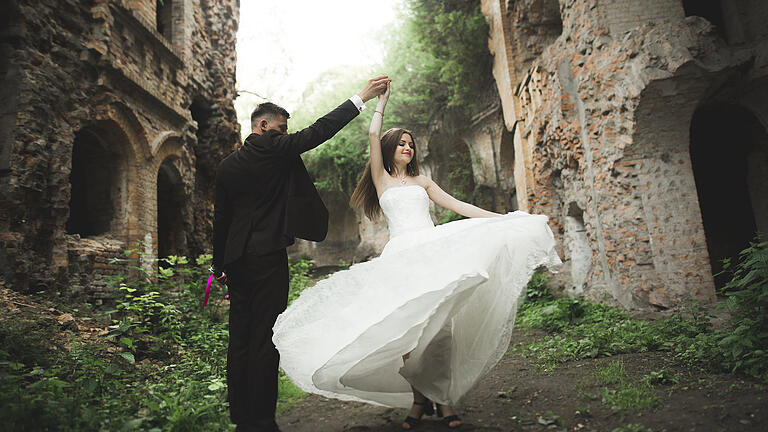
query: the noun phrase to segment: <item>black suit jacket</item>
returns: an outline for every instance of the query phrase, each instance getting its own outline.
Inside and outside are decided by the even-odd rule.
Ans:
[[[349,99],[305,129],[289,135],[283,135],[276,131],[269,131],[262,135],[252,134],[246,138],[244,145],[223,160],[217,169],[214,224],[213,264],[216,271],[222,271],[245,253],[265,254],[286,247],[294,242],[294,237],[322,242],[328,232],[328,213],[299,155],[319,145],[333,136],[359,113],[358,109]]]

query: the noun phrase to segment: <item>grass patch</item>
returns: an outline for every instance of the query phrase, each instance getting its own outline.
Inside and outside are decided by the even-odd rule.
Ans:
[[[541,328],[550,333],[548,336],[523,346],[521,350],[523,354],[535,357],[539,368],[543,370],[552,370],[559,363],[578,359],[604,357],[625,353],[651,351],[670,348],[671,344],[666,332],[654,329],[652,324],[634,319],[626,313],[606,305],[589,303],[581,300],[564,299],[538,301],[525,303],[521,308],[518,316],[517,325],[530,328]]]
[[[292,381],[286,376],[282,370],[279,372],[278,383],[278,392],[277,415],[281,414],[282,412],[296,403],[306,396],[306,393],[292,383]]]
[[[615,411],[640,410],[649,408],[655,405],[657,401],[652,387],[649,380],[644,379],[637,383],[632,383],[625,370],[623,360],[617,360],[611,362],[607,365],[598,369],[595,373],[595,379],[598,384],[603,385],[618,385],[618,388],[600,388],[599,393],[603,403]]]
[[[599,391],[602,398],[602,402],[614,411],[618,411],[639,410],[653,407],[657,402],[652,386],[645,384],[634,384],[622,383],[618,388],[614,389],[604,388]]]
[[[598,368],[595,375],[597,382],[602,385],[613,384],[619,383],[624,381],[626,376],[623,360],[610,362],[607,366]]]
[[[722,329],[714,329],[711,322],[716,311],[705,305],[693,303],[663,320],[648,322],[636,319],[625,312],[606,305],[590,303],[580,299],[552,298],[544,273],[537,273],[527,286],[528,301],[520,306],[516,326],[543,329],[550,334],[533,342],[513,348],[517,352],[534,358],[540,370],[551,371],[560,363],[573,360],[611,356],[618,354],[654,351],[669,351],[675,361],[683,365],[721,372],[740,372],[768,383],[768,243],[758,238],[741,253],[737,262],[726,262],[725,269],[733,276],[722,292],[728,298],[722,307],[727,309],[729,317]],[[660,370],[661,375],[649,377],[649,382],[673,382],[674,378]]]

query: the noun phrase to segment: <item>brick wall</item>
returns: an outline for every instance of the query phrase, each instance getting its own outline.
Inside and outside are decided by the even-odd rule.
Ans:
[[[156,28],[156,0],[121,0],[125,6],[134,12],[139,17],[148,24],[148,28]]]

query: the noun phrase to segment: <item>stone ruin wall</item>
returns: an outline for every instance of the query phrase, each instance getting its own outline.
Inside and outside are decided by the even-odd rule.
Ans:
[[[718,260],[745,246],[755,229],[768,233],[768,134],[768,4],[759,0],[709,1],[644,0],[483,0],[483,9],[491,28],[489,47],[494,55],[494,74],[499,90],[506,128],[514,137],[514,176],[520,209],[548,215],[566,265],[557,280],[570,293],[631,308],[674,307],[692,299],[709,300],[714,296],[713,270]]]
[[[104,293],[102,276],[121,271],[111,258],[122,257],[122,251],[141,240],[150,267],[156,255],[196,254],[210,248],[215,169],[219,161],[239,143],[239,129],[233,104],[235,89],[235,40],[240,6],[238,0],[134,0],[44,1],[12,0],[0,5],[0,92],[3,102],[0,113],[0,263],[5,282],[18,290],[60,289],[70,293],[84,292],[98,297]]]
[[[482,0],[491,31],[489,43],[498,93],[461,131],[444,122],[418,134],[423,170],[441,184],[449,183],[444,167],[452,153],[470,153],[472,200],[496,211],[522,210],[549,215],[565,264],[556,281],[569,293],[634,308],[673,307],[691,299],[712,299],[716,281],[712,276],[716,258],[727,256],[733,235],[722,220],[768,232],[768,82],[768,6],[759,0],[714,1],[676,0]],[[135,241],[143,241],[149,257],[171,253],[195,253],[208,249],[212,220],[213,179],[216,163],[234,148],[240,137],[233,105],[237,0],[164,0],[159,14],[154,0],[12,1],[0,5],[0,209],[0,267],[6,282],[20,289],[62,288],[99,290],[100,281],[91,275],[118,271],[110,261]],[[325,195],[334,222],[324,243],[298,242],[291,253],[309,253],[321,266],[358,261],[378,255],[388,238],[384,223],[372,223],[347,207],[347,196]],[[81,206],[73,206],[73,158],[85,186],[79,187]],[[728,214],[712,208],[734,209]]]

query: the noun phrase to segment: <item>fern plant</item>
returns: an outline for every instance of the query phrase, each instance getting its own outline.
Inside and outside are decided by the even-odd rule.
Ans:
[[[723,294],[727,296],[726,305],[731,315],[727,323],[727,334],[718,342],[733,370],[739,370],[768,379],[768,241],[758,236],[746,249],[740,252],[738,262],[734,263],[730,260],[724,260],[724,272],[732,273],[732,278],[723,288]]]

